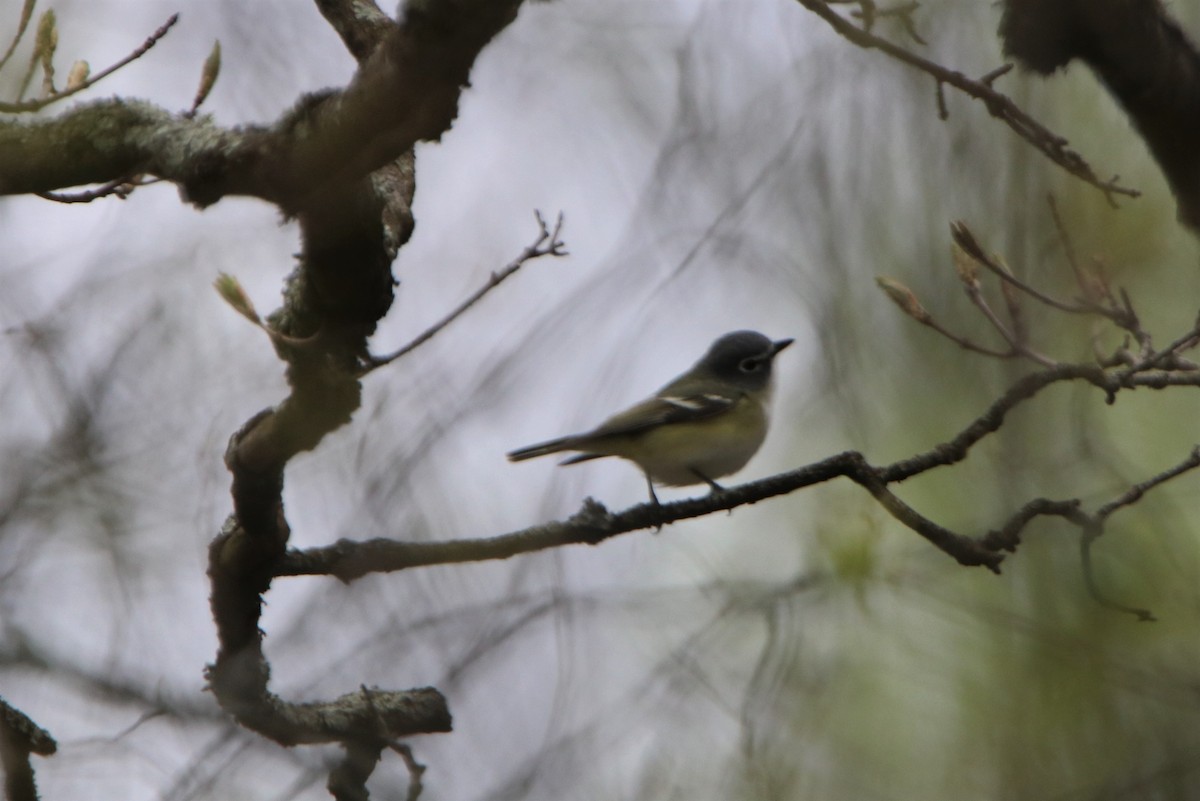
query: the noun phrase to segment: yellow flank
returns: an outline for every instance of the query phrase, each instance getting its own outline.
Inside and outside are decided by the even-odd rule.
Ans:
[[[764,403],[759,399],[743,395],[730,410],[706,419],[660,425],[635,434],[603,436],[574,442],[571,447],[589,453],[624,458],[636,463],[657,483],[669,486],[683,486],[706,483],[701,476],[713,480],[729,475],[741,469],[761,446],[766,434],[768,421]]]

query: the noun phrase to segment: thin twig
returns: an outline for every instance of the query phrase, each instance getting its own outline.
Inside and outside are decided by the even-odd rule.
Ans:
[[[954,333],[940,324],[923,305],[913,291],[896,279],[884,276],[877,276],[876,282],[889,298],[909,316],[959,345],[963,349],[983,355],[1000,358],[1009,358],[1019,355],[1011,350],[1001,351],[980,345],[967,338]]]
[[[1200,342],[1200,321],[1195,327],[1175,340],[1159,351],[1149,353],[1145,355],[1141,359],[1128,362],[1126,367],[1119,375],[1131,375],[1153,369],[1162,369],[1192,371],[1197,369],[1197,365],[1189,361],[1178,358],[1178,354],[1183,351],[1195,346]]]
[[[1200,316],[1193,328],[1161,350],[1154,350],[1152,336],[1143,327],[1128,292],[1121,288],[1116,298],[1106,287],[1101,291],[1089,293],[1093,298],[1071,303],[1050,296],[1017,278],[998,256],[987,255],[965,223],[956,220],[951,225],[956,270],[970,300],[1010,346],[1007,351],[983,347],[948,330],[934,319],[909,288],[891,278],[877,278],[877,282],[908,315],[966,349],[997,358],[1025,357],[1046,368],[1054,368],[1060,363],[1031,347],[1017,293],[1024,293],[1054,309],[1076,314],[1089,314],[1105,318],[1128,333],[1125,343],[1110,356],[1105,357],[1097,351],[1097,363],[1104,368],[1124,367],[1113,374],[1113,380],[1118,383],[1135,374],[1157,369],[1165,371],[1196,371],[1200,366],[1179,356],[1181,352],[1200,344]],[[978,264],[1002,280],[1001,286],[1012,326],[1005,324],[983,296],[978,276]],[[1080,270],[1075,274],[1080,284],[1086,287],[1088,276]],[[1136,355],[1129,350],[1129,336],[1139,344]],[[1073,252],[1067,259],[1073,261]]]
[[[966,287],[967,294],[971,301],[1010,346],[1010,352],[1005,356],[1023,356],[1044,367],[1051,368],[1057,365],[1056,361],[1038,352],[1030,347],[1016,331],[1006,326],[983,296],[977,282]]]
[[[0,112],[9,113],[19,113],[39,110],[53,103],[85,90],[142,56],[163,38],[180,17],[177,12],[145,40],[140,46],[127,56],[109,67],[91,76],[77,85],[65,89],[50,96],[32,100],[13,103],[0,102]]]
[[[34,36],[34,45],[24,73],[18,83],[15,96],[17,102],[22,101],[28,90],[41,59],[42,43],[41,29],[48,19],[53,21],[53,9],[42,14],[38,27],[38,31]]]
[[[969,299],[1014,351],[1018,349],[1019,345],[1015,336],[993,310],[982,295],[979,283],[974,283],[966,286],[965,291]]]
[[[796,0],[802,5],[827,22],[838,33],[857,46],[866,49],[877,49],[894,59],[926,73],[940,83],[948,84],[983,103],[991,114],[999,119],[1053,162],[1071,174],[1100,190],[1111,205],[1115,205],[1115,196],[1139,197],[1140,191],[1119,185],[1115,177],[1108,181],[1100,180],[1091,167],[1077,152],[1067,147],[1067,140],[1051,131],[1032,117],[1007,96],[995,90],[991,85],[997,75],[997,69],[984,75],[985,80],[972,80],[961,73],[918,55],[872,33],[869,25],[856,26],[833,11],[825,0]]]
[[[913,41],[920,45],[924,46],[928,43],[920,36],[916,28],[914,15],[920,4],[915,1],[877,11],[877,17],[893,17],[898,19],[905,31]]]
[[[956,221],[951,223],[952,238],[969,256],[996,276],[1038,301],[1052,308],[1072,314],[1083,314],[1100,315],[1116,322],[1124,328],[1127,321],[1124,317],[1124,312],[1089,303],[1066,302],[1046,294],[1018,278],[983,251],[973,234],[963,221]]]
[[[1029,340],[1029,332],[1022,305],[1020,292],[1008,282],[1000,281],[1000,288],[1001,294],[1005,302],[1006,311],[1011,322],[1014,335],[1017,341],[1023,345],[1027,345]]]
[[[86,203],[111,195],[124,200],[138,187],[159,182],[163,179],[156,178],[146,179],[140,176],[132,178],[123,178],[113,180],[94,188],[75,193],[47,192],[37,192],[36,195],[44,199],[65,204]]]
[[[1124,507],[1131,505],[1141,499],[1145,493],[1178,476],[1200,466],[1200,446],[1195,446],[1186,459],[1173,467],[1156,475],[1149,479],[1133,486],[1120,496],[1112,501],[1100,507],[1094,516],[1101,521],[1106,521],[1111,514]]]
[[[1140,621],[1153,621],[1157,618],[1148,610],[1125,605],[1114,601],[1100,589],[1094,575],[1092,557],[1092,544],[1103,535],[1108,518],[1119,509],[1132,505],[1138,501],[1149,491],[1185,473],[1200,467],[1200,446],[1195,446],[1188,457],[1175,466],[1131,487],[1114,500],[1101,506],[1082,526],[1081,546],[1081,558],[1085,583],[1091,596],[1102,606],[1136,616]]]
[[[520,255],[500,271],[492,274],[486,283],[448,314],[397,351],[383,357],[369,356],[359,375],[364,375],[401,358],[425,343],[461,316],[488,293],[516,272],[529,261],[549,255],[557,257],[569,255],[560,237],[564,222],[563,213],[558,215],[554,228],[550,230],[540,212],[534,211],[539,227],[539,234],[533,243],[525,248]]]
[[[423,775],[427,767],[415,759],[411,747],[404,743],[392,742],[388,746],[401,757],[405,764],[410,776],[409,785],[406,795],[406,801],[417,801],[423,789]]]
[[[979,82],[991,88],[997,79],[1011,72],[1014,67],[1013,63],[1009,62],[1002,65],[992,70],[980,77]]]
[[[965,337],[955,334],[930,317],[922,323],[965,350],[991,357],[1009,359],[1020,355],[1011,349],[1003,351],[980,345]]]

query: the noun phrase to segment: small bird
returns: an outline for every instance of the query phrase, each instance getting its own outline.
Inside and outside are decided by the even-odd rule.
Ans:
[[[651,397],[611,417],[588,431],[517,449],[506,455],[513,462],[565,451],[579,452],[561,463],[567,465],[612,455],[637,463],[646,476],[652,502],[659,504],[653,485],[684,486],[706,483],[716,492],[723,489],[715,480],[736,472],[748,462],[764,441],[768,426],[768,405],[772,389],[772,364],[776,355],[793,342],[792,338],[773,341],[759,332],[745,330],[729,333],[716,340],[698,362]]]

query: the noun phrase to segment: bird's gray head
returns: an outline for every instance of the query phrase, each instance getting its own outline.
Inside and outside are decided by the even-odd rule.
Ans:
[[[751,391],[763,388],[770,382],[772,363],[775,356],[794,341],[791,339],[773,340],[755,331],[743,330],[726,334],[715,341],[697,365],[717,378],[734,383]]]

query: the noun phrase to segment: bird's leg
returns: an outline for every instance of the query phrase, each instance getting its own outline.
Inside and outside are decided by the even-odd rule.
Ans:
[[[661,503],[657,497],[650,474],[646,471],[645,475],[647,480],[647,484],[651,501],[656,507],[661,507]],[[663,526],[663,522],[659,522],[655,529],[654,533],[656,534],[660,532]]]
[[[648,473],[646,473],[647,484],[651,501],[656,507],[661,505],[654,488],[652,479]]]
[[[719,484],[705,475],[695,468],[689,468],[692,473],[707,484],[710,488],[712,494],[724,492],[724,488]],[[728,510],[728,514],[732,515],[732,508]]]
[[[713,493],[723,492],[724,488],[719,484],[705,475],[695,468],[689,468],[694,475],[708,485]]]

